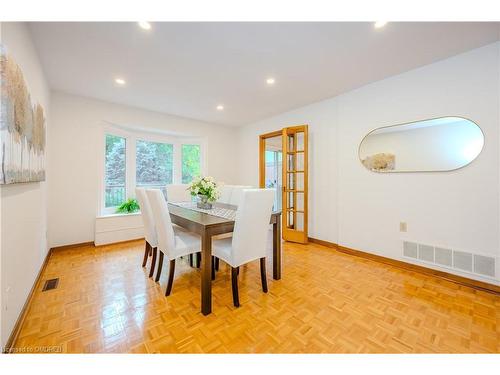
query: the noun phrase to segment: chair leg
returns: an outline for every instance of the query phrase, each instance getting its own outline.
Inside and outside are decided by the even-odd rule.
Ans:
[[[200,268],[201,266],[201,252],[198,252],[197,254],[196,252],[197,260],[196,268]]]
[[[266,258],[264,257],[262,258],[260,258],[260,265],[261,277],[262,289],[264,293],[267,293],[268,291],[267,283],[266,268]]]
[[[215,270],[218,271],[219,271],[219,258],[215,257]]]
[[[194,265],[193,258],[193,254],[189,254],[189,263],[190,267],[193,267]]]
[[[168,296],[172,293],[171,292],[173,284],[174,275],[175,271],[175,259],[171,259],[173,260],[170,260],[169,270],[169,274],[167,287],[165,295]]]
[[[155,280],[157,283],[160,279],[161,273],[162,271],[162,267],[164,258],[164,254],[161,250],[159,253],[159,255],[158,268]]]
[[[215,266],[215,259],[216,259],[213,255],[212,257],[212,262],[211,279],[214,280],[215,280],[216,271]]]
[[[151,264],[149,276],[150,278],[153,277],[155,267],[156,263],[157,248],[156,247],[152,249],[153,253]]]
[[[238,267],[231,267],[232,285],[233,303],[235,307],[240,307],[239,301],[238,284],[237,278],[238,276]]]
[[[150,253],[150,246],[148,242],[146,240],[145,245],[145,250],[142,265],[142,267],[145,267],[147,262],[148,257]]]

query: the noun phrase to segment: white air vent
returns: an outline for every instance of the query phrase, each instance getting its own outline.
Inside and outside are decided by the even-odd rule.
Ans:
[[[471,253],[468,253],[460,251],[454,251],[453,254],[453,267],[459,269],[467,271],[472,272],[473,258]]]
[[[434,262],[434,247],[427,245],[419,244],[418,247],[418,255],[419,259],[425,261],[430,262]]]
[[[451,249],[448,249],[437,247],[435,249],[435,263],[441,265],[451,267],[453,266],[453,254]]]
[[[495,260],[493,257],[489,257],[475,254],[474,257],[474,272],[480,274],[489,276],[494,277],[495,275]]]
[[[408,242],[405,241],[404,243],[404,247],[403,252],[404,256],[417,259],[418,255],[417,245],[416,243]]]
[[[403,256],[409,258],[413,259],[426,264],[434,264],[445,267],[489,277],[495,278],[496,274],[496,263],[498,260],[494,257],[487,256],[441,247],[435,247],[431,245],[415,243],[416,242],[403,241]]]

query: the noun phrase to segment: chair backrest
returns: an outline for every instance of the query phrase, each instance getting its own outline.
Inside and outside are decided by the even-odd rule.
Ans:
[[[161,190],[157,189],[148,189],[146,192],[153,215],[155,223],[158,240],[158,246],[159,250],[166,254],[170,259],[175,249],[175,236],[168,208],[168,205]]]
[[[236,214],[234,230],[232,240],[232,249],[231,256],[233,264],[240,265],[256,259],[261,258],[266,256],[267,241],[269,230],[269,226],[274,198],[274,189],[244,189],[242,193],[242,198]]]
[[[241,199],[243,190],[252,188],[251,186],[239,185],[224,185],[221,189],[221,194],[218,200],[218,202],[227,204],[238,205]]]
[[[191,201],[191,197],[190,192],[186,189],[188,189],[188,185],[186,184],[170,184],[166,186],[167,197],[167,201],[172,202],[178,202]]]
[[[239,206],[241,202],[243,196],[243,192],[245,189],[249,189],[253,188],[251,186],[237,185],[233,185],[232,188],[231,199],[230,197],[229,203],[233,205]]]
[[[232,191],[233,190],[232,185],[223,185],[220,192],[220,196],[218,200],[217,201],[221,203],[224,203],[229,204],[230,202]]]
[[[153,247],[156,247],[158,244],[157,235],[155,225],[155,223],[149,202],[144,188],[135,188],[136,197],[140,207],[142,219],[143,221],[146,241]]]

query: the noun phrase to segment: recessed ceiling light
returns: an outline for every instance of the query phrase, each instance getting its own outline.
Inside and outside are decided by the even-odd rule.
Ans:
[[[275,83],[275,79],[271,77],[267,79],[266,82],[268,85],[274,85]]]
[[[378,29],[379,28],[381,28],[385,26],[388,22],[384,21],[377,21],[376,23],[375,21],[374,27]]]
[[[140,27],[145,30],[149,30],[151,29],[151,25],[150,23],[145,21],[140,21],[142,22],[138,22],[139,27]]]
[[[122,86],[126,84],[126,81],[122,78],[116,78],[115,81],[115,83]]]
[[[217,105],[216,109],[219,111],[220,111],[224,110],[224,106],[222,105]]]

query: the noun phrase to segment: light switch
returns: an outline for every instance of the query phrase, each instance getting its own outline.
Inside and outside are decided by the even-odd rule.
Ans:
[[[400,232],[407,232],[407,223],[405,222],[400,222]]]

